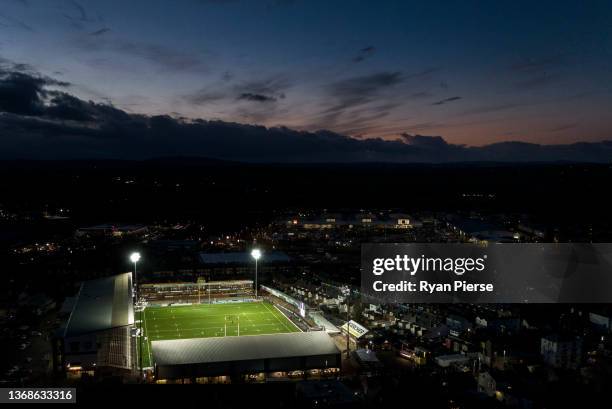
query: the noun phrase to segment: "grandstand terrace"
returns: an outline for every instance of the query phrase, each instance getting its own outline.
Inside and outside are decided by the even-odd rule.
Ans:
[[[132,299],[132,273],[126,273],[83,282],[76,296],[67,300],[64,309],[69,313],[62,327],[57,332],[55,341],[58,345],[53,349],[59,353],[54,362],[61,363],[61,369],[77,374],[86,371],[109,369],[131,371],[135,368],[136,350],[131,334],[134,321],[134,313]]]
[[[206,282],[202,281],[192,282],[158,283],[151,283],[141,284],[140,289],[140,295],[144,301],[152,305],[184,303],[212,303],[222,300],[241,300],[253,298],[254,294],[253,280],[226,280],[224,281],[216,281]]]

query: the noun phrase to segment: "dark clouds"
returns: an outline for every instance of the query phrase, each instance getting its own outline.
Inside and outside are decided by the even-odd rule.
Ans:
[[[531,57],[525,58],[509,67],[514,71],[530,73],[553,69],[568,63],[567,56],[560,54],[554,54],[556,55],[551,55],[539,57]]]
[[[232,73],[224,72],[221,76],[221,81],[187,94],[181,95],[179,101],[206,108],[221,110],[236,120],[247,122],[261,123],[273,118],[283,117],[287,111],[282,102],[286,97],[285,91],[292,86],[291,81],[281,75],[270,76],[248,80],[237,81]]]
[[[432,136],[412,135],[405,133],[400,135],[404,142],[411,145],[416,146],[428,147],[433,148],[447,148],[449,145],[442,137],[438,136]]]
[[[226,97],[225,94],[219,91],[213,91],[206,88],[197,91],[183,96],[182,98],[186,101],[191,104],[200,106],[205,105],[219,101],[223,100]]]
[[[510,67],[512,72],[519,78],[514,84],[515,88],[520,91],[531,91],[536,90],[541,87],[546,87],[561,80],[563,76],[562,72],[564,68],[571,64],[571,59],[569,55],[561,54],[556,54],[544,56],[524,58],[524,59],[514,64]]]
[[[267,102],[285,98],[285,90],[291,86],[291,82],[282,76],[270,76],[268,77],[239,83],[232,88],[234,92],[238,93],[240,99],[249,100],[259,102]]]
[[[372,123],[389,115],[391,111],[399,105],[397,101],[389,97],[389,92],[395,87],[403,82],[402,72],[397,71],[382,71],[371,74],[355,76],[335,81],[325,86],[324,90],[328,103],[321,104],[320,109],[312,121],[310,128],[320,128],[331,129],[354,136],[360,136],[372,131]]]
[[[607,112],[611,103],[609,51],[612,43],[609,33],[612,7],[575,2],[554,8],[544,2],[533,3],[526,14],[511,4],[488,2],[448,8],[429,1],[416,8],[410,1],[384,5],[371,2],[201,0],[182,2],[179,8],[171,2],[145,2],[65,0],[19,2],[15,0],[0,0],[0,54],[30,64],[47,74],[59,71],[74,84],[70,92],[80,98],[111,102],[124,109],[149,115],[172,112],[172,116],[202,117],[275,126],[281,124],[308,131],[328,129],[362,139],[371,137],[396,138],[403,132],[443,135],[451,142],[481,144],[508,140],[508,135],[528,142],[591,141],[607,139],[612,128]],[[573,129],[563,125],[577,120],[581,124]],[[589,96],[571,101],[572,94]],[[275,78],[288,79],[283,85]],[[276,3],[285,7],[266,7]]]
[[[30,32],[36,31],[30,25],[23,21],[12,16],[0,12],[0,27],[5,26],[14,27]]]
[[[405,75],[404,78],[407,79],[417,79],[421,80],[427,78],[431,78],[432,74],[433,74],[441,70],[439,67],[430,67],[423,70]]]
[[[182,52],[156,44],[143,43],[128,41],[121,41],[119,42],[113,41],[108,45],[114,51],[122,53],[131,56],[137,56],[142,58],[161,67],[175,72],[188,71],[205,71],[207,68],[203,60],[197,55]]]
[[[515,83],[515,86],[519,89],[531,91],[535,89],[540,87],[544,87],[554,83],[559,79],[558,75],[545,72],[539,75],[534,76],[524,80],[521,80]]]
[[[368,46],[359,50],[358,54],[352,59],[353,62],[358,63],[363,61],[373,56],[377,49],[373,46]]]
[[[542,145],[513,142],[498,143],[482,147],[472,147],[450,144],[441,137],[403,134],[399,140],[390,141],[377,138],[357,139],[328,131],[301,132],[282,127],[272,128],[218,121],[176,119],[168,116],[152,116],[131,114],[110,105],[84,101],[62,90],[68,84],[30,73],[3,70],[0,76],[0,158],[5,159],[25,158],[38,159],[115,158],[122,159],[138,159],[174,155],[185,155],[258,162],[335,162],[368,161],[419,162],[481,161],[551,161],[556,160],[610,162],[612,157],[612,142],[582,143],[567,145]],[[361,86],[350,82],[335,90],[350,96],[350,89],[361,88],[371,95],[378,87],[394,85],[399,81],[397,73],[367,79]]]
[[[498,103],[500,104],[495,104],[483,106],[480,106],[468,109],[461,112],[461,115],[470,115],[486,113],[490,113],[502,111],[509,110],[529,105],[526,103]]]
[[[381,72],[363,76],[355,77],[338,81],[329,86],[332,96],[342,101],[344,105],[356,103],[360,103],[366,101],[380,90],[391,87],[400,83],[402,79],[400,72]]]
[[[441,105],[445,104],[449,102],[457,101],[463,98],[459,96],[454,96],[452,97],[446,98],[432,103],[431,105]]]
[[[6,76],[0,84],[0,110],[13,113],[28,115],[38,114],[42,111],[41,101],[39,96],[43,83],[41,79],[35,79],[19,73],[11,73]]]
[[[575,122],[571,123],[567,123],[556,126],[547,130],[550,132],[555,132],[564,131],[569,129],[573,129],[577,128],[580,124],[581,123]]]
[[[54,86],[65,87],[70,84],[41,76],[34,76],[27,73],[16,71],[12,71],[8,72],[3,70],[0,64],[0,111],[23,115],[40,115],[45,111],[44,100],[52,91],[46,89],[47,86]]]
[[[239,95],[238,99],[241,100],[251,101],[258,102],[274,102],[278,99],[272,96],[266,96],[268,95],[250,93],[246,92],[248,93],[243,93]]]
[[[85,7],[78,2],[74,0],[68,0],[66,2],[68,6],[68,10],[62,15],[67,19],[71,21],[77,28],[82,28],[84,23],[89,23],[101,20],[100,18],[94,18],[90,16]]]
[[[103,28],[96,30],[90,33],[91,36],[99,36],[104,34],[110,31],[110,28]]]
[[[221,77],[223,81],[228,82],[233,80],[234,76],[234,74],[233,73],[229,71],[224,71]]]
[[[119,32],[115,34],[109,27],[103,26],[99,28],[103,20],[97,13],[89,11],[80,3],[74,0],[66,1],[67,8],[64,17],[70,21],[75,28],[83,31],[87,30],[87,35],[76,37],[74,44],[81,52],[94,54],[98,53],[111,52],[117,54],[119,58],[114,58],[121,60],[126,57],[130,59],[137,58],[166,72],[178,73],[191,72],[199,73],[207,72],[208,68],[201,53],[186,52],[177,47],[164,46],[157,43],[139,40],[134,40],[123,37]],[[101,67],[110,62],[103,58],[96,58],[89,61],[91,66]]]
[[[428,98],[432,96],[433,95],[429,92],[425,91],[419,91],[421,92],[417,92],[410,95],[410,98],[418,99],[423,98]]]
[[[336,102],[325,111],[328,113],[335,113],[371,102],[383,91],[401,83],[403,79],[400,72],[378,72],[370,75],[348,78],[330,84],[327,88],[330,99]]]
[[[102,28],[77,38],[74,44],[81,52],[94,55],[98,53],[111,52],[120,56],[119,60],[126,58],[132,59],[137,58],[145,62],[166,72],[180,73],[189,72],[202,73],[208,71],[208,67],[201,53],[194,53],[186,52],[174,47],[169,47],[154,43],[150,43],[145,41],[133,41],[120,37],[110,35],[111,31],[109,28]]]

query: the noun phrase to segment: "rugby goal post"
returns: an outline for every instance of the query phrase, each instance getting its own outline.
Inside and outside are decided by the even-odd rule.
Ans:
[[[238,315],[225,315],[224,326],[224,336],[227,336],[227,331],[228,321],[230,325],[237,325],[237,336],[240,336],[240,316]]]

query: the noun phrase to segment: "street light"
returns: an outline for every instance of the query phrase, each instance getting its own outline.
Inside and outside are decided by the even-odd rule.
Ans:
[[[259,249],[256,248],[251,251],[251,256],[254,258],[255,262],[255,297],[257,300],[258,292],[258,285],[257,281],[258,275],[258,261],[261,257],[262,253]]]

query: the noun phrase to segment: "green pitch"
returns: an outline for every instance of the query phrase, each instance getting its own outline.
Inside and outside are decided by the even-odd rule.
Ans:
[[[151,359],[150,346],[151,341],[187,338],[197,338],[271,334],[278,333],[299,332],[300,330],[283,315],[277,308],[270,304],[262,302],[252,302],[250,303],[215,304],[204,304],[180,306],[158,307],[147,307],[144,311],[136,314],[137,321],[144,316],[143,329],[147,340],[143,344],[143,367],[148,367],[152,365]]]

